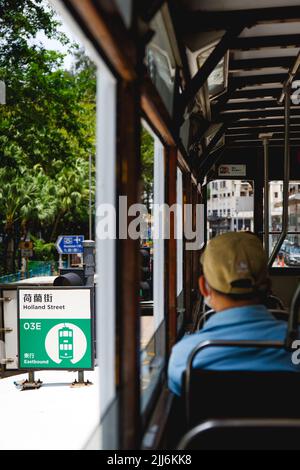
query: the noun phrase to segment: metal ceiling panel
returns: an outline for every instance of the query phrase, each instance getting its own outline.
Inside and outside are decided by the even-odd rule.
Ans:
[[[195,11],[199,10],[208,11],[224,11],[241,10],[245,10],[259,8],[264,8],[296,6],[300,5],[300,0],[287,0],[283,2],[283,0],[261,0],[257,3],[250,0],[176,0],[177,3],[185,8],[185,9]]]

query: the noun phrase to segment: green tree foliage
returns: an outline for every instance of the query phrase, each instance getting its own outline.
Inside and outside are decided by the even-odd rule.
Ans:
[[[150,212],[151,201],[152,203],[153,201],[154,168],[154,139],[145,128],[142,128],[141,145],[142,174],[143,190],[143,194],[142,201],[146,206],[149,212]]]
[[[4,237],[3,241],[4,245],[2,267],[10,272],[15,270],[18,257],[17,247],[19,240],[27,238],[29,232],[34,236],[38,235],[48,244],[54,242],[59,232],[69,233],[74,231],[87,234],[89,190],[89,155],[94,154],[96,107],[96,68],[77,45],[71,44],[59,30],[57,20],[51,8],[45,8],[45,2],[41,0],[0,0],[0,79],[6,81],[7,91],[7,105],[0,107],[0,212],[1,216],[0,229]],[[71,70],[65,70],[63,55],[55,51],[48,50],[43,43],[43,37],[60,41],[65,47],[67,52],[74,54],[74,65]]]
[[[32,235],[31,237],[34,245],[34,251],[37,258],[41,261],[54,261],[56,257],[56,248],[54,243],[45,243],[44,240],[37,238]]]

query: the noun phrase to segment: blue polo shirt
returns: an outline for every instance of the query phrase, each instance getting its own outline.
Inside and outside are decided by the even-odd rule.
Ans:
[[[203,329],[196,333],[186,336],[173,347],[168,369],[169,389],[177,395],[181,395],[182,375],[186,367],[189,355],[196,346],[207,340],[245,340],[268,341],[284,341],[287,330],[287,322],[277,320],[272,315],[263,305],[250,305],[252,306],[239,307],[225,310],[214,315],[208,320]],[[198,353],[193,362],[194,367],[207,370],[232,371],[236,370],[251,371],[291,371],[300,372],[300,366],[292,364],[292,354],[282,349],[272,349],[217,347],[211,347]]]

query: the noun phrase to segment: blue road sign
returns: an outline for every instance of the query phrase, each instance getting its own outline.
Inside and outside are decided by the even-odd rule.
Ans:
[[[82,254],[83,252],[83,244],[85,237],[80,235],[81,236],[59,236],[57,241],[56,243],[56,247],[59,254]]]

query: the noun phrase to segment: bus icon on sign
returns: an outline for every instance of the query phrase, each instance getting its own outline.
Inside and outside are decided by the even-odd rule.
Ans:
[[[72,360],[74,357],[74,337],[73,330],[67,327],[63,327],[65,328],[61,328],[58,332],[59,338],[59,359],[64,360]]]

